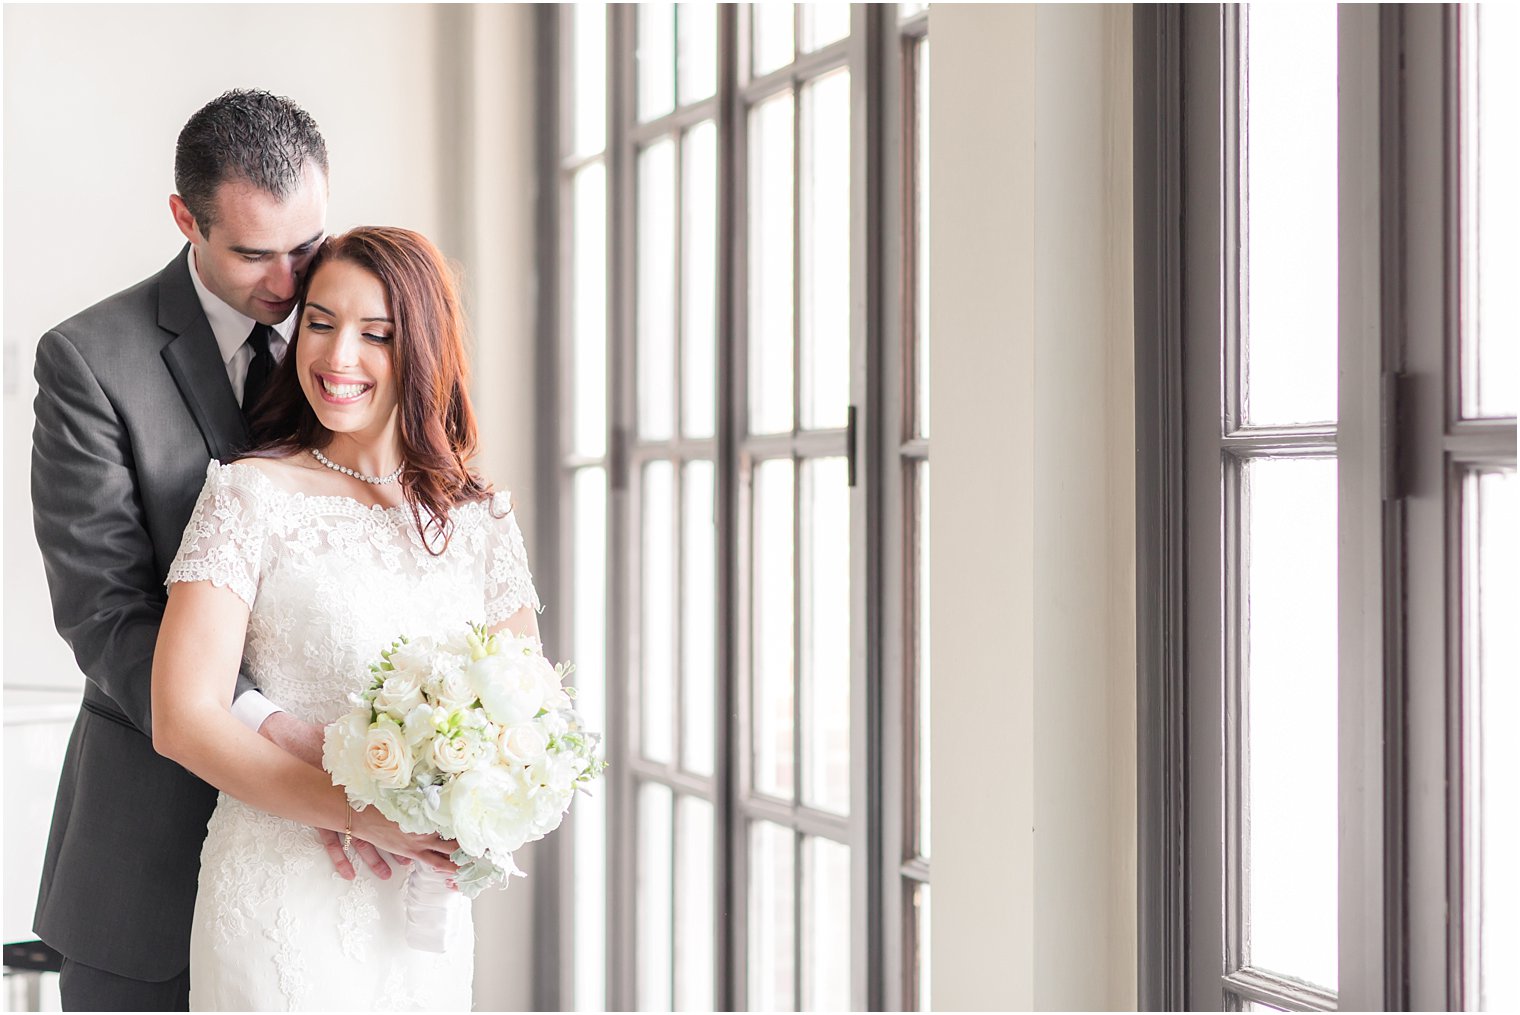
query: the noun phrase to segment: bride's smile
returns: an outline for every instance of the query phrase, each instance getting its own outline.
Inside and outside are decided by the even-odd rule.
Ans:
[[[334,435],[334,448],[347,458],[367,458],[377,453],[388,461],[372,463],[381,473],[394,465],[394,451],[385,450],[392,442],[399,398],[392,346],[396,328],[384,285],[374,274],[352,262],[340,259],[321,264],[312,280],[303,310],[296,350],[296,365],[301,387],[322,425]]]

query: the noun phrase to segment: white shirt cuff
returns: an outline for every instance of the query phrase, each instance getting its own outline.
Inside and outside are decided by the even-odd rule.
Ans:
[[[283,710],[273,704],[257,690],[249,690],[240,695],[231,705],[231,714],[256,734],[269,716]]]

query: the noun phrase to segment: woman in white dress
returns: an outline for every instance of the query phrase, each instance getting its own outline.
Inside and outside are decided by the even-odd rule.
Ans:
[[[237,673],[244,667],[265,695],[299,718],[324,726],[348,709],[348,695],[366,684],[369,662],[398,636],[454,631],[471,620],[536,636],[537,599],[509,496],[495,492],[468,467],[476,432],[467,392],[462,318],[456,286],[440,254],[424,237],[401,229],[366,228],[328,240],[312,262],[297,312],[297,329],[254,425],[259,449],[227,466],[213,461],[168,579],[169,596],[153,665],[154,746],[221,790],[204,845],[191,942],[191,1007],[196,1010],[469,1010],[474,936],[456,925],[452,949],[440,955],[413,949],[404,941],[403,877],[382,879],[363,869],[350,881],[333,872],[316,829],[332,829],[372,843],[400,861],[452,872],[453,841],[405,833],[372,808],[354,812],[327,774],[283,752],[239,723],[228,710]],[[468,921],[468,906],[455,906],[455,920]]]

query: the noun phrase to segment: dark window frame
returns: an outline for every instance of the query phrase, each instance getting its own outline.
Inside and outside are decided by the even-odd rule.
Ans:
[[[1515,419],[1472,421],[1457,418],[1461,308],[1459,11],[1453,6],[1383,6],[1340,10],[1340,369],[1338,434],[1340,538],[1340,1006],[1351,1010],[1456,1009],[1475,1003],[1464,946],[1466,896],[1460,592],[1461,467],[1476,463],[1515,467]],[[1218,128],[1221,74],[1208,70],[1207,55],[1227,52],[1217,34],[1231,17],[1225,9],[1165,6],[1134,12],[1138,531],[1138,570],[1139,844],[1139,1004],[1150,1010],[1217,1009],[1232,1003],[1226,991],[1286,1009],[1321,1007],[1329,1000],[1292,982],[1254,976],[1219,982],[1236,930],[1218,884],[1221,841],[1198,830],[1227,820],[1213,774],[1224,769],[1208,730],[1223,714],[1223,675],[1202,670],[1189,641],[1190,598],[1215,584],[1189,556],[1187,505],[1187,419],[1208,403],[1183,365],[1187,340],[1210,326],[1187,282],[1222,230],[1195,199],[1222,171],[1191,138]]]

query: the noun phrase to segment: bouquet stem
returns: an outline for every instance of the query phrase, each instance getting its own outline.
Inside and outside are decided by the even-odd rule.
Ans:
[[[404,893],[406,920],[406,941],[413,949],[441,953],[449,950],[459,936],[463,918],[460,910],[468,908],[469,900],[448,886],[446,875],[420,863],[412,863]]]

